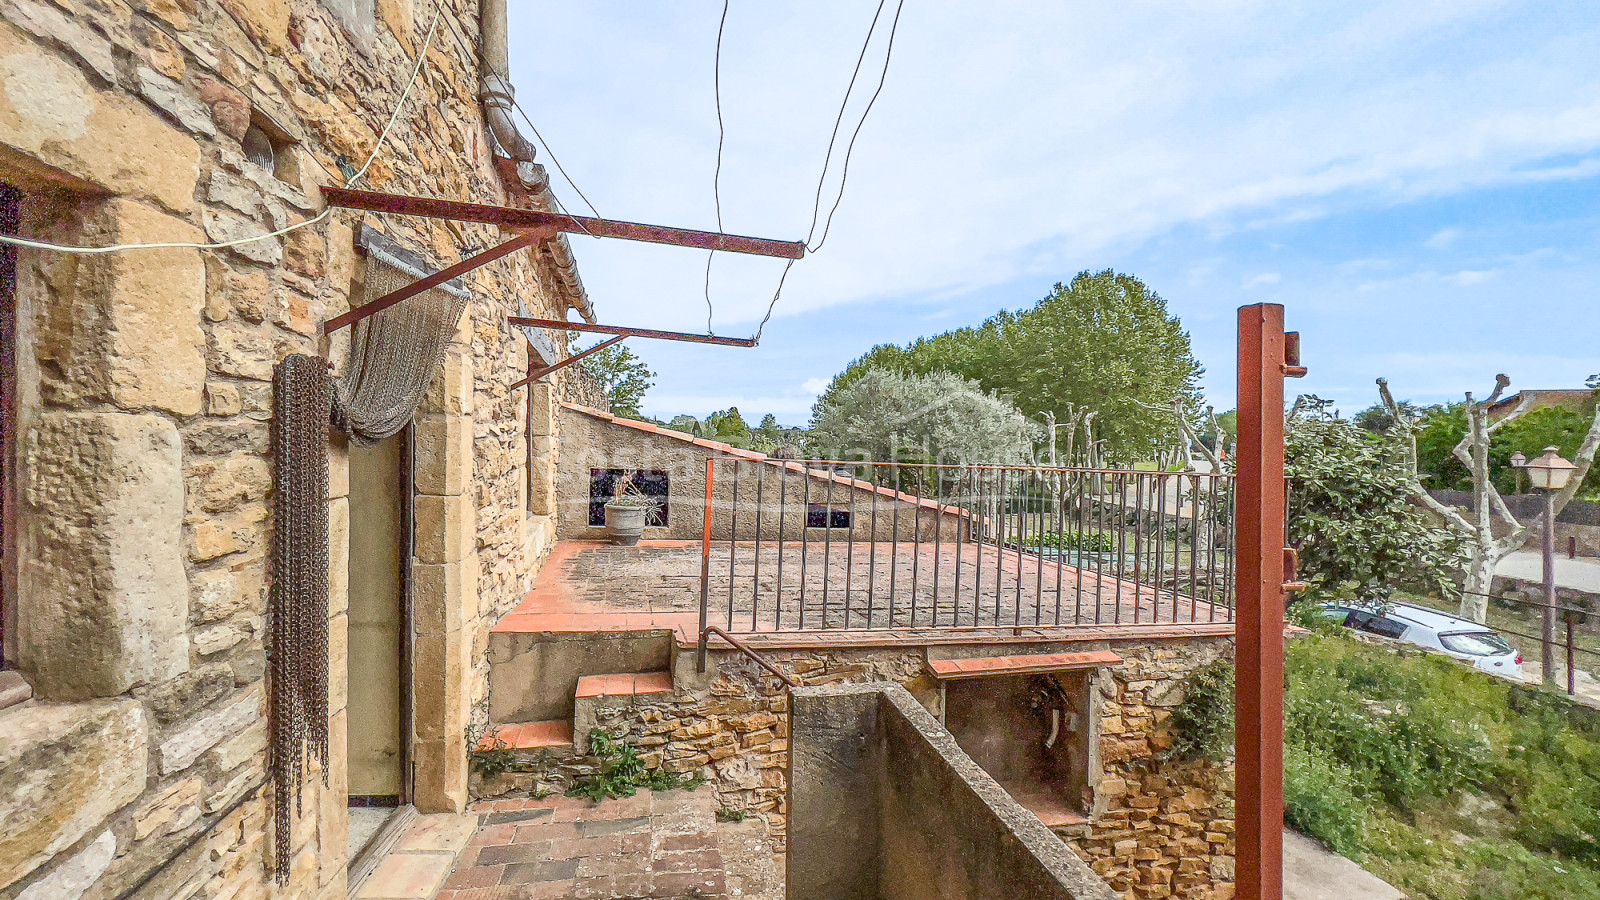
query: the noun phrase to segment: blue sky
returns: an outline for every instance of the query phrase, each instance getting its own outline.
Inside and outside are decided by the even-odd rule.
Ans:
[[[1374,401],[1373,378],[1387,376],[1399,396],[1429,403],[1487,391],[1501,370],[1519,387],[1578,387],[1600,364],[1600,7],[1582,3],[1461,0],[1446,3],[1106,2],[981,4],[907,0],[886,85],[858,141],[828,244],[794,267],[758,349],[746,350],[638,340],[631,343],[659,374],[645,411],[662,418],[738,405],[748,418],[772,411],[786,424],[803,424],[815,394],[846,363],[876,343],[905,341],[1029,305],[1080,270],[1110,267],[1141,276],[1190,330],[1211,403],[1233,406],[1234,309],[1249,302],[1283,302],[1312,374],[1293,386],[1356,409]],[[605,217],[715,229],[712,183],[718,142],[712,64],[720,2],[590,2],[512,6],[512,66],[521,101],[575,182]],[[806,235],[830,130],[875,3],[732,1],[723,46],[722,230],[795,240]],[[581,273],[603,323],[698,331],[707,325],[702,252],[576,237]],[[715,332],[748,337],[770,302],[783,262],[718,253],[710,284]],[[551,165],[557,195],[575,212],[584,204]],[[870,89],[883,54],[880,35],[861,76]],[[847,133],[869,91],[846,114]]]

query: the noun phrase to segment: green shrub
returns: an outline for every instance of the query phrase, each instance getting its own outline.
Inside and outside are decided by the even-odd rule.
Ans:
[[[1358,781],[1349,769],[1321,753],[1292,745],[1285,748],[1284,767],[1285,822],[1321,842],[1331,850],[1354,859],[1360,859],[1365,834],[1368,803],[1362,799]]]
[[[1174,708],[1171,720],[1174,742],[1167,752],[1167,758],[1183,761],[1206,759],[1220,761],[1233,754],[1235,741],[1234,722],[1235,669],[1232,659],[1222,658],[1195,670],[1185,680],[1185,699]]]
[[[598,772],[578,778],[566,793],[571,797],[586,797],[597,803],[605,799],[634,796],[639,788],[661,791],[681,788],[693,790],[703,782],[698,776],[679,775],[659,769],[655,771],[648,770],[638,756],[634,747],[597,728],[590,732],[590,752],[598,761]]]

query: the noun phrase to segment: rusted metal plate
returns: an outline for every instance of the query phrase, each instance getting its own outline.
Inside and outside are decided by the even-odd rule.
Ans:
[[[321,192],[330,206],[379,212],[485,223],[516,229],[553,229],[562,232],[799,260],[805,253],[804,242],[772,240],[539,211],[324,186]]]
[[[596,324],[578,323],[516,316],[508,318],[509,324],[514,326],[559,329],[654,339],[681,341],[748,348],[756,346],[755,339],[721,337],[713,335],[667,331]]]

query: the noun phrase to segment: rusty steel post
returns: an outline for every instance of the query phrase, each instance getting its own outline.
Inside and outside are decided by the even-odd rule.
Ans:
[[[1284,379],[1299,362],[1286,356],[1283,306],[1272,303],[1241,307],[1238,316],[1238,422],[1236,510],[1238,606],[1236,621],[1236,790],[1237,826],[1236,887],[1239,900],[1282,900],[1284,615],[1285,601]]]

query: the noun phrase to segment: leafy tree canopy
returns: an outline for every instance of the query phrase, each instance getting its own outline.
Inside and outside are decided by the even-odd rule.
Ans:
[[[1067,285],[1059,284],[1033,308],[1018,312],[1002,311],[975,328],[964,328],[916,341],[905,347],[881,344],[850,364],[819,399],[822,405],[873,369],[917,375],[946,371],[977,383],[982,390],[1007,396],[1027,416],[1041,420],[1047,412],[1066,422],[1070,410],[1095,410],[1095,438],[1105,440],[1104,456],[1123,463],[1148,458],[1156,447],[1172,440],[1170,405],[1174,398],[1195,399],[1197,379],[1203,370],[1192,355],[1189,338],[1176,317],[1168,313],[1165,301],[1136,277],[1108,270],[1080,273]]]
[[[1301,575],[1314,586],[1310,600],[1351,599],[1368,606],[1382,606],[1397,587],[1409,587],[1446,598],[1457,596],[1453,576],[1461,564],[1460,540],[1409,501],[1410,487],[1403,464],[1404,450],[1397,437],[1369,432],[1351,421],[1335,418],[1327,412],[1327,403],[1311,398],[1287,424],[1285,439],[1286,471],[1289,481],[1288,529],[1291,544],[1300,551]]]
[[[599,351],[587,357],[579,363],[600,382],[607,395],[612,414],[633,418],[641,418],[640,405],[646,392],[654,385],[653,379],[656,375],[628,346],[617,344]]]
[[[824,394],[814,405],[812,423],[807,437],[810,453],[815,457],[854,460],[916,462],[1012,464],[1026,462],[1043,431],[1006,400],[984,391],[978,384],[947,372],[912,374],[881,370],[866,370],[845,385]]]
[[[1591,424],[1592,415],[1557,407],[1531,410],[1493,433],[1490,446],[1490,468],[1496,488],[1504,495],[1527,490],[1526,480],[1519,481],[1520,474],[1511,464],[1511,456],[1518,451],[1530,459],[1540,456],[1546,447],[1556,446],[1561,454],[1569,459],[1575,456]],[[1464,402],[1426,408],[1418,434],[1418,469],[1427,488],[1470,491],[1472,487],[1471,474],[1452,452],[1468,429]],[[1584,491],[1584,497],[1600,495],[1600,483]]]

